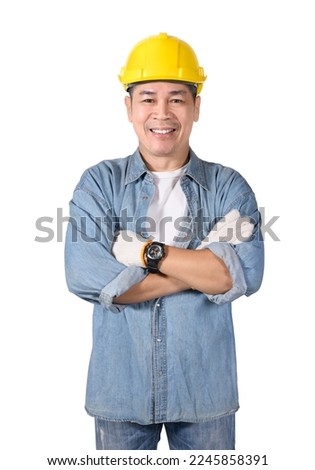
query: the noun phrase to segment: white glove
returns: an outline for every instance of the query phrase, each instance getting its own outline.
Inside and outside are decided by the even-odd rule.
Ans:
[[[144,238],[132,231],[128,230],[124,230],[119,233],[114,242],[112,248],[112,252],[115,257],[119,262],[128,266],[138,266],[145,267],[143,256],[144,249],[149,240]]]
[[[230,243],[235,245],[243,242],[250,238],[252,234],[254,226],[255,225],[248,221],[248,217],[240,217],[239,211],[233,208],[228,214],[219,220],[206,237],[197,248],[197,250],[205,248],[209,243],[216,242],[225,242]]]

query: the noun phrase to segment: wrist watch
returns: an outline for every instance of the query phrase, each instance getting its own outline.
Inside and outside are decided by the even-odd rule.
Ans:
[[[165,244],[160,242],[159,242],[154,241],[149,243],[145,246],[144,253],[144,258],[145,264],[148,269],[149,273],[157,273],[159,272],[158,267],[158,265],[162,258],[164,258],[166,253],[165,252]]]

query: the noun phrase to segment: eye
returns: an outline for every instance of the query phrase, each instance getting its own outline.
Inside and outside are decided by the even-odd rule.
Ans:
[[[175,98],[171,100],[172,103],[176,103],[176,104],[185,102],[181,99],[179,98]]]
[[[141,101],[143,103],[153,103],[154,102],[153,98],[146,98]]]

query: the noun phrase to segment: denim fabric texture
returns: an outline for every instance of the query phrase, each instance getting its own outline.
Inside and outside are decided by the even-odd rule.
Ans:
[[[84,172],[70,202],[70,215],[65,248],[65,268],[68,287],[71,292],[93,304],[93,343],[88,374],[86,396],[86,410],[90,415],[111,421],[127,421],[147,425],[155,423],[176,422],[200,423],[235,413],[239,406],[238,397],[236,359],[231,303],[242,295],[249,296],[258,290],[262,281],[264,262],[264,250],[260,227],[260,217],[255,196],[251,188],[241,175],[231,168],[201,160],[190,149],[190,157],[186,172],[181,178],[181,185],[187,199],[189,214],[184,235],[176,245],[193,249],[204,239],[217,221],[232,209],[237,209],[242,216],[248,216],[255,225],[253,236],[249,241],[235,245],[224,242],[214,242],[207,247],[224,260],[233,278],[233,288],[222,295],[208,295],[192,290],[133,305],[118,305],[113,303],[113,299],[146,276],[147,272],[145,268],[121,265],[111,253],[115,232],[128,229],[147,238],[151,235],[145,225],[147,210],[154,192],[153,179],[138,151],[125,158],[103,161]]]
[[[170,450],[235,450],[235,414],[224,416],[224,417],[201,423],[187,423],[183,422],[175,423],[164,423]],[[136,423],[124,422],[112,422],[104,420],[100,418],[95,418],[96,450],[156,450],[159,442],[163,424],[140,425]]]

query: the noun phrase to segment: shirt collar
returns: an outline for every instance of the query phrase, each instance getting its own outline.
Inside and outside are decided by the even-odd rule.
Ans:
[[[148,170],[142,158],[138,149],[129,157],[129,161],[126,174],[125,184],[128,184],[136,180],[141,177],[144,173],[148,173]]]
[[[202,160],[195,154],[190,147],[189,154],[189,161],[187,166],[186,175],[190,177],[196,181],[200,185],[207,190],[209,190],[209,186],[205,177],[205,169]],[[149,172],[142,158],[138,149],[130,156],[126,176],[125,183],[128,184],[136,180],[141,177],[145,173],[149,173]]]
[[[185,174],[193,179],[200,185],[205,189],[208,190],[210,189],[206,178],[205,171],[204,161],[199,158],[193,151],[190,147],[190,156],[187,169]]]

